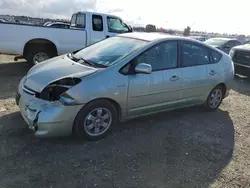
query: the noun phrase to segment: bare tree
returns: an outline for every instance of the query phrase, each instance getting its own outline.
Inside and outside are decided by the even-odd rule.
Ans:
[[[156,30],[156,26],[151,24],[147,24],[149,25],[146,25],[146,32],[155,32]]]
[[[184,29],[183,35],[185,36],[189,36],[190,35],[191,27],[187,26],[188,27]]]

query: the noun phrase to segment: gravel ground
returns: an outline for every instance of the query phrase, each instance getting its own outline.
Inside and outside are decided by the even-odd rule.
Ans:
[[[11,56],[0,55],[0,184],[0,188],[18,188],[22,187],[29,188],[39,187],[58,188],[67,187],[130,188],[145,188],[150,187],[161,188],[165,187],[170,188],[205,188],[209,187],[216,188],[241,187],[248,188],[250,187],[250,101],[250,81],[244,78],[237,78],[234,84],[234,87],[217,112],[206,112],[201,108],[192,108],[164,113],[135,120],[121,124],[106,138],[97,142],[80,141],[73,138],[39,139],[33,136],[22,119],[14,100],[15,91],[20,78],[30,69],[25,62],[14,62]]]

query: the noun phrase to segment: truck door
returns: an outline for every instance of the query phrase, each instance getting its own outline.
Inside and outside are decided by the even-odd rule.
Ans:
[[[106,16],[106,22],[105,27],[106,27],[105,31],[106,33],[106,37],[110,37],[121,33],[132,32],[130,31],[131,29],[125,24],[124,24],[120,18],[113,16]]]
[[[94,14],[92,14],[91,34],[90,41],[91,41],[90,43],[92,44],[104,39],[107,36],[105,36],[103,20],[104,20],[102,15]]]

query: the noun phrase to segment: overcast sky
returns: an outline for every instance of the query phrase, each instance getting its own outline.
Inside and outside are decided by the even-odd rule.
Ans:
[[[189,25],[195,30],[234,33],[250,34],[250,26],[247,20],[248,19],[250,4],[250,0],[172,0],[0,0],[0,14],[8,14],[59,18],[61,17],[70,19],[73,12],[88,10],[114,14],[122,17],[127,23],[134,25],[136,24],[145,25],[149,23],[154,24],[158,27],[181,29]]]

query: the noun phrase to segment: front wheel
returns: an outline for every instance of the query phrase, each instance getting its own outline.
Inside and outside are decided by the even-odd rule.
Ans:
[[[85,108],[81,109],[77,116],[75,121],[74,130],[78,137],[83,138],[89,140],[98,140],[108,135],[112,128],[116,123],[117,119],[117,111],[113,104],[108,101],[104,100],[100,100],[89,103]]]
[[[219,107],[222,102],[224,93],[223,88],[219,86],[218,86],[214,88],[210,93],[207,98],[205,105],[206,108],[211,111],[215,110]]]

